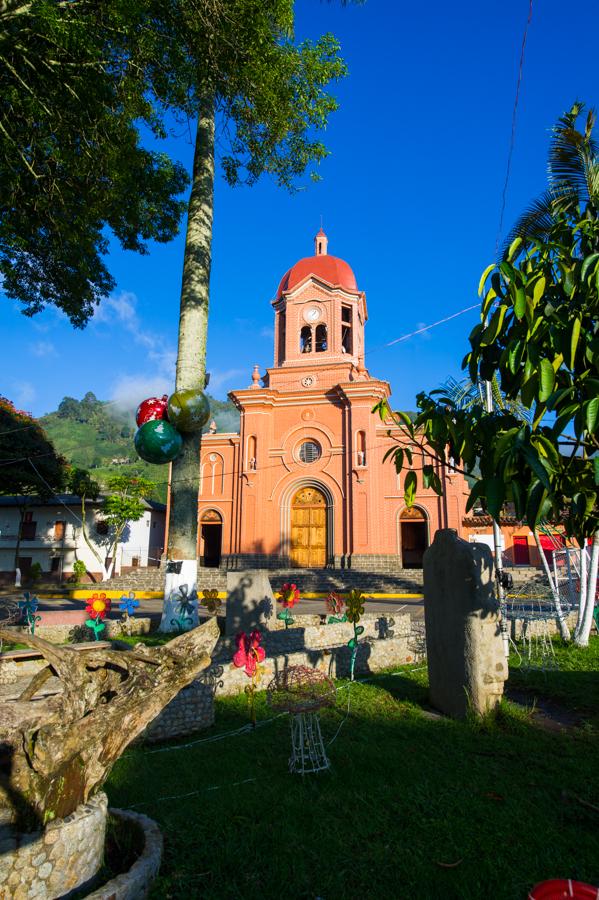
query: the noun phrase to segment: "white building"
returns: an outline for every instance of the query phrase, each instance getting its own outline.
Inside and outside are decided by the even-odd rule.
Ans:
[[[89,574],[101,579],[101,569],[98,561],[84,539],[82,531],[80,497],[64,494],[46,501],[36,498],[20,496],[0,496],[0,581],[13,583],[15,573],[15,558],[22,512],[23,516],[18,558],[21,573],[25,577],[33,564],[39,563],[44,574],[58,580],[66,578],[71,574],[75,560],[83,561]],[[154,501],[143,501],[146,508],[141,519],[126,526],[122,540],[117,549],[114,575],[132,568],[158,565],[163,551],[165,528],[165,505]],[[109,552],[112,542],[110,533],[102,515],[103,498],[99,497],[97,501],[86,501],[86,530],[90,540],[103,559]]]

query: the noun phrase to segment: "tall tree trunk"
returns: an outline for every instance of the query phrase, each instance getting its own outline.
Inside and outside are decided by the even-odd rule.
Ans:
[[[206,348],[209,304],[214,185],[214,107],[212,103],[201,112],[198,120],[187,228],[180,306],[178,352],[176,372],[176,389],[205,389]],[[170,598],[181,583],[187,584],[189,592],[197,586],[197,531],[201,432],[189,435],[184,435],[182,451],[172,465],[167,560],[182,562],[179,572],[171,571],[174,567],[167,562],[165,593],[165,607],[161,629],[170,630],[172,614]]]
[[[566,642],[570,641],[570,631],[567,622],[567,618],[562,609],[558,586],[554,582],[545,553],[541,545],[539,536],[536,527],[533,532],[536,545],[539,556],[546,575],[548,579],[556,610],[557,616],[558,626],[562,639]]]
[[[82,535],[86,544],[99,564],[101,569],[101,580],[104,581],[108,579],[105,562],[102,556],[97,550],[93,544],[87,532],[86,515],[86,498],[84,494],[81,498],[81,513]]]
[[[577,646],[584,647],[588,646],[593,617],[599,571],[599,532],[596,532],[593,539],[588,576],[585,587],[585,597],[581,586],[581,592],[579,620],[575,631],[574,642]],[[582,572],[582,563],[581,566],[581,585],[583,585]],[[581,555],[582,561],[585,562],[583,553]]]
[[[22,529],[26,507],[25,505],[19,508],[19,516],[20,516],[18,528],[17,540],[14,559],[15,581],[15,586],[17,581],[16,574],[18,568],[20,572],[19,562],[19,558],[22,535]],[[21,581],[22,579],[22,572],[21,574]]]

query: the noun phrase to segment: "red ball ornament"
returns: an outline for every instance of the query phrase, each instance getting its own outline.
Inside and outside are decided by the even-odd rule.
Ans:
[[[168,420],[168,395],[163,395],[162,398],[152,397],[142,401],[138,407],[136,414],[136,422],[139,427],[149,421],[163,419]]]

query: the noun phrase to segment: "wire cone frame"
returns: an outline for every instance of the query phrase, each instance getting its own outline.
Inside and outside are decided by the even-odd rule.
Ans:
[[[267,699],[271,708],[277,711],[293,713],[313,712],[321,708],[334,706],[336,701],[336,689],[333,681],[320,671],[306,666],[299,665],[286,667],[273,678],[267,689]]]
[[[334,706],[336,701],[336,689],[332,680],[319,670],[304,666],[292,666],[284,669],[274,677],[267,689],[268,702],[273,710],[291,713],[291,729],[292,751],[289,760],[289,771],[303,775],[327,770],[330,766],[321,732],[318,712],[321,708]]]

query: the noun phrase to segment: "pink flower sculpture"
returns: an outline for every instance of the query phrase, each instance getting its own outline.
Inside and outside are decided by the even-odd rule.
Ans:
[[[233,665],[238,668],[243,668],[247,676],[251,678],[256,674],[258,664],[264,660],[266,655],[264,648],[261,646],[262,638],[261,632],[257,630],[253,630],[249,634],[242,632],[238,633],[235,638],[237,650],[233,657]]]
[[[333,616],[338,616],[342,614],[345,606],[345,601],[338,593],[331,591],[328,595],[325,603],[328,613]]]
[[[278,593],[278,601],[286,608],[292,608],[300,599],[300,591],[296,584],[284,583]]]

